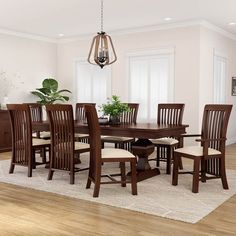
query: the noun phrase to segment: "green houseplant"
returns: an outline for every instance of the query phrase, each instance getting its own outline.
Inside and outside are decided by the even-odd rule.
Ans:
[[[109,121],[114,124],[116,124],[120,123],[120,117],[123,112],[129,112],[130,110],[127,104],[121,102],[120,98],[118,96],[114,95],[110,98],[108,98],[108,102],[106,104],[102,104],[101,109],[104,115],[109,115]]]
[[[46,79],[44,79],[42,83],[42,87],[40,88],[36,88],[36,90],[35,91],[31,91],[32,94],[40,98],[39,102],[38,100],[37,102],[43,105],[50,104],[52,104],[57,101],[64,102],[69,100],[69,97],[62,94],[66,92],[69,93],[71,93],[71,91],[67,90],[68,89],[58,90],[58,83],[55,79],[49,78]]]

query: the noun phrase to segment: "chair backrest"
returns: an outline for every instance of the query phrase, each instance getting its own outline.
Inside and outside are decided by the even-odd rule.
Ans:
[[[209,105],[205,105],[202,124],[202,138],[205,139],[215,139],[211,141],[210,140],[209,145],[210,147],[218,150],[224,153],[225,149],[226,135],[228,123],[230,115],[232,109],[232,105],[220,104],[207,104]]]
[[[31,115],[31,118],[32,122],[41,122],[43,119],[42,109],[42,105],[38,103],[24,103],[29,106]],[[39,138],[40,138],[40,131],[37,131],[33,133],[36,133],[36,137]]]
[[[38,103],[24,103],[27,104],[29,106],[31,115],[31,118],[33,122],[39,122],[43,120],[42,113],[42,105]]]
[[[127,104],[130,110],[129,112],[123,112],[120,119],[121,123],[127,123],[131,124],[132,123],[136,123],[137,119],[138,110],[139,106],[139,104],[135,103],[129,103]]]
[[[56,104],[52,105],[46,105],[46,109],[48,117],[50,123],[51,139],[51,168],[66,170],[71,170],[74,166],[74,125],[73,110],[72,105],[67,105]]]
[[[24,104],[7,104],[7,107],[9,112],[11,124],[12,140],[12,142],[13,162],[16,163],[23,165],[29,165],[31,161],[32,151],[32,131],[31,118],[30,111],[28,105]]]
[[[84,106],[87,119],[89,131],[90,141],[90,167],[91,175],[94,179],[95,177],[97,172],[101,166],[101,133],[99,124],[98,119],[97,112],[95,108],[95,106],[90,105],[86,105]]]
[[[164,103],[162,104],[158,104],[158,108],[157,121],[158,124],[167,124],[172,125],[170,124],[177,125],[182,124],[183,115],[185,104],[169,103]]]
[[[76,103],[76,118],[77,122],[78,122],[82,123],[87,122],[86,115],[85,116],[84,106],[87,105],[91,105],[95,107],[96,105],[96,103]]]
[[[226,136],[228,123],[230,115],[232,109],[232,105],[228,105],[208,104],[210,105],[205,105],[202,123],[202,139],[215,139],[209,142],[209,147],[213,148],[220,151],[222,155],[221,154],[221,159],[223,159],[224,160],[216,159],[210,159],[206,160],[207,164],[206,167],[207,173],[219,176],[220,174],[220,168],[221,162],[222,160],[224,164],[225,154],[225,150]]]

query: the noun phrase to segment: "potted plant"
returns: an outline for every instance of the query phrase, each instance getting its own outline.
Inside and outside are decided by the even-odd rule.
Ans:
[[[57,101],[64,102],[69,100],[69,97],[62,94],[66,92],[70,93],[72,92],[66,89],[60,90],[58,90],[58,83],[55,79],[49,78],[45,79],[44,79],[42,83],[42,88],[36,88],[36,91],[31,91],[32,94],[40,98],[39,102],[38,100],[37,102],[43,105],[50,104],[52,104]]]
[[[109,122],[113,124],[119,124],[120,122],[120,117],[123,112],[129,112],[130,110],[127,104],[121,102],[119,97],[115,95],[114,95],[110,98],[108,98],[108,100],[107,104],[102,104],[101,109],[104,115],[109,115]]]

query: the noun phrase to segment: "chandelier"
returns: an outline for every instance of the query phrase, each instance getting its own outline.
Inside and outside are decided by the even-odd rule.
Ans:
[[[117,60],[117,58],[111,37],[104,32],[103,29],[103,0],[101,0],[101,32],[98,32],[96,36],[93,38],[89,53],[88,60],[89,63],[94,65],[98,65],[102,68],[107,65],[109,65],[113,63]]]

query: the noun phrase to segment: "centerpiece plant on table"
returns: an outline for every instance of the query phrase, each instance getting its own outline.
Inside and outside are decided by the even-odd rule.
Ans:
[[[125,112],[129,112],[130,110],[127,104],[126,103],[122,103],[119,97],[119,96],[114,95],[110,98],[108,98],[108,102],[106,104],[102,104],[101,109],[104,115],[108,115],[109,117],[109,122],[113,124],[119,124],[120,122],[120,118],[122,113]]]

